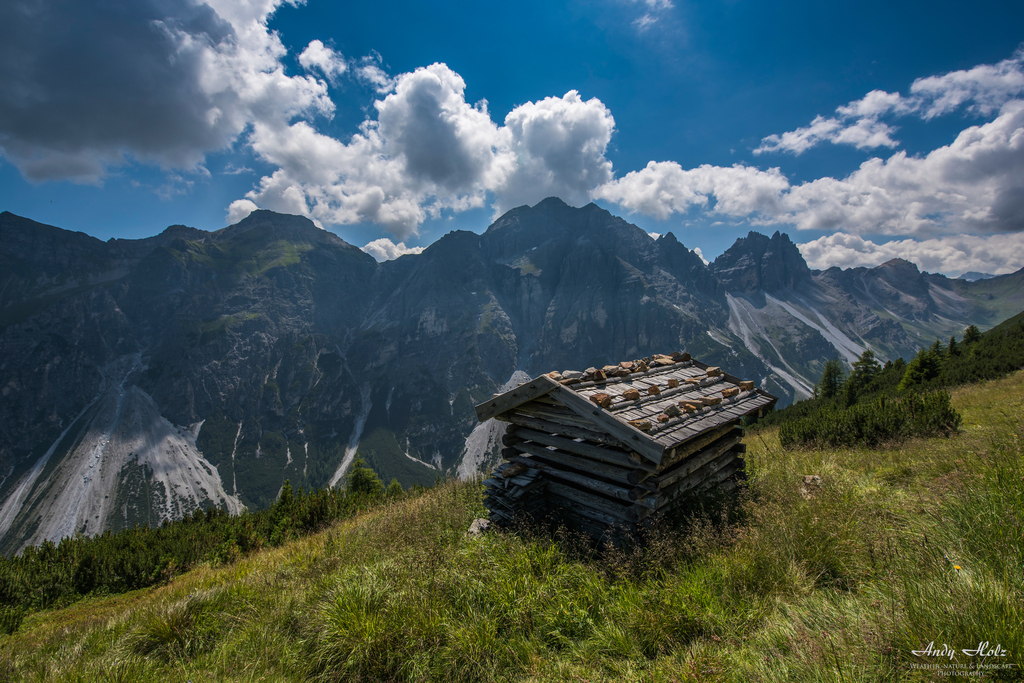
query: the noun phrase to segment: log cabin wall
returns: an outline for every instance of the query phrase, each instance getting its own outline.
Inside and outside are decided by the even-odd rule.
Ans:
[[[734,491],[744,472],[741,418],[770,408],[777,399],[747,382],[691,358],[686,353],[673,353],[581,371],[551,372],[477,406],[479,420],[496,419],[509,423],[503,441],[503,462],[485,482],[485,502],[493,522],[501,526],[552,518],[602,541],[620,543],[634,537],[638,528],[684,506],[694,496],[714,490],[725,493]]]

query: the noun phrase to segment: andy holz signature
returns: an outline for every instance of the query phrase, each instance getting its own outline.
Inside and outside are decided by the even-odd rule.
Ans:
[[[1004,657],[1009,653],[998,644],[991,648],[989,641],[979,642],[977,647],[973,649],[962,649],[958,651],[968,656],[995,657]],[[916,656],[948,657],[951,661],[958,652],[944,643],[940,649],[936,648],[933,640],[925,649],[910,651]]]

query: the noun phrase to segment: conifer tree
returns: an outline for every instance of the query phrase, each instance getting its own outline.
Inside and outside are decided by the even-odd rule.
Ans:
[[[384,486],[376,472],[371,468],[367,466],[363,458],[359,457],[353,463],[347,477],[347,492],[354,494],[361,494],[373,497],[381,497],[384,493]]]
[[[916,385],[924,384],[939,377],[941,373],[944,358],[939,341],[937,339],[934,344],[927,348],[922,348],[907,366],[906,370],[898,388],[903,391]]]
[[[960,355],[960,348],[957,344],[955,336],[951,336],[948,343],[947,352],[947,357],[954,357]]]
[[[844,381],[845,373],[841,361],[837,358],[833,358],[825,363],[822,377],[815,389],[817,396],[827,399],[835,398],[839,393]]]
[[[853,369],[844,386],[845,402],[847,406],[852,406],[864,390],[877,375],[881,367],[872,350],[866,349],[853,364]]]

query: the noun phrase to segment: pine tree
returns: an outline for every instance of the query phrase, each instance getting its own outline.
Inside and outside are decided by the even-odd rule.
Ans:
[[[286,479],[279,494],[278,498],[273,507],[286,512],[291,510],[294,504],[295,500],[293,489],[290,483],[290,480]]]
[[[845,373],[841,361],[837,358],[833,358],[825,363],[822,377],[815,389],[817,396],[826,399],[831,399],[838,396],[844,381]]]
[[[937,340],[931,347],[920,349],[917,355],[909,363],[898,388],[903,391],[911,387],[929,382],[939,377],[941,373],[944,356],[940,344]]]
[[[367,466],[363,458],[358,457],[353,463],[347,477],[347,491],[352,494],[361,494],[373,497],[381,497],[384,493],[384,486],[376,472]]]
[[[881,367],[873,351],[867,348],[853,364],[853,369],[844,386],[844,393],[846,406],[852,406],[870,383],[878,374]]]

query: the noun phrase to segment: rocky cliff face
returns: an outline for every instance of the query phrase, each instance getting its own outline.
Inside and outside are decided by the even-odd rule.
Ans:
[[[306,488],[338,483],[358,451],[383,477],[409,484],[486,466],[498,435],[478,430],[472,407],[512,379],[554,370],[581,369],[677,348],[754,380],[788,400],[808,392],[827,358],[852,358],[870,346],[883,358],[907,354],[957,325],[993,325],[1006,310],[1022,307],[1021,274],[972,283],[920,273],[912,264],[894,261],[874,269],[810,271],[788,236],[749,234],[709,266],[670,234],[654,241],[642,230],[593,205],[577,209],[552,199],[507,212],[482,234],[451,232],[423,252],[383,264],[303,218],[258,210],[239,224],[211,233],[175,225],[151,239],[102,241],[0,213],[0,506],[0,551],[9,552],[47,538],[175,517],[204,505],[263,507],[275,498],[285,478]]]
[[[717,279],[725,290],[753,294],[764,291],[771,292],[787,288],[793,288],[810,279],[811,272],[795,244],[785,235],[777,232],[770,238],[755,232],[750,232],[747,237],[738,239],[735,244],[715,260],[711,269]]]

